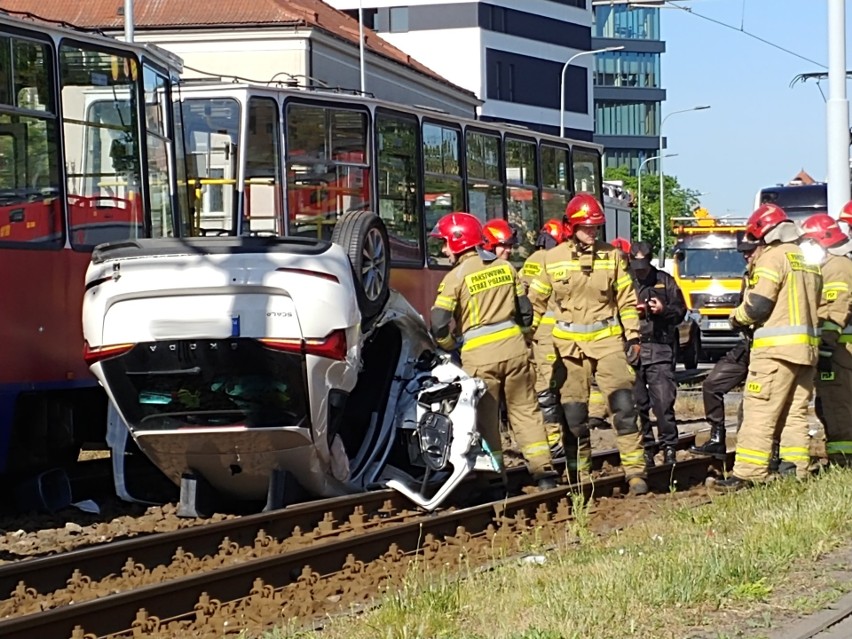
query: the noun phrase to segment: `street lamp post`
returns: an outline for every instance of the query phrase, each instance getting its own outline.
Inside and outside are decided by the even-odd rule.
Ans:
[[[650,157],[642,161],[639,165],[637,173],[638,179],[638,211],[637,230],[638,240],[642,241],[642,169],[645,164],[654,160],[660,159],[660,155],[655,155],[657,156]],[[665,157],[674,157],[679,154],[665,154]]]
[[[658,259],[660,267],[663,267],[665,263],[665,229],[664,176],[662,154],[663,156],[663,127],[667,119],[673,115],[693,111],[710,109],[710,105],[703,105],[681,110],[672,112],[666,115],[661,122],[659,133],[659,148],[661,156],[659,165],[660,197],[660,238],[659,255]]]
[[[583,51],[573,55],[564,64],[561,72],[560,87],[560,137],[564,137],[564,123],[565,101],[565,92],[564,88],[566,72],[572,61],[581,56],[605,52],[615,51],[624,49],[624,46],[609,47],[587,51]]]

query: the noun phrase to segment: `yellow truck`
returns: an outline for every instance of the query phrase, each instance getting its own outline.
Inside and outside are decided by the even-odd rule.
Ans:
[[[673,218],[672,223],[676,238],[671,273],[684,294],[689,311],[681,330],[679,358],[687,368],[694,368],[700,358],[715,359],[742,340],[741,334],[732,327],[728,320],[729,313],[739,304],[745,261],[736,247],[745,230],[745,219],[716,218],[700,207],[689,217]]]

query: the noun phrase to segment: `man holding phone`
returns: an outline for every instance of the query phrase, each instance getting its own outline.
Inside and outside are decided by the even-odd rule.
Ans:
[[[686,304],[682,293],[674,280],[669,274],[659,270],[651,264],[652,250],[648,242],[636,242],[631,245],[629,265],[638,302],[641,347],[639,364],[636,368],[634,395],[637,406],[644,450],[646,467],[653,467],[656,452],[662,448],[665,463],[672,464],[676,461],[676,447],[678,435],[674,411],[676,388],[673,368],[675,343],[678,338],[678,326],[686,315]],[[656,416],[659,444],[651,428],[650,415],[651,408]]]

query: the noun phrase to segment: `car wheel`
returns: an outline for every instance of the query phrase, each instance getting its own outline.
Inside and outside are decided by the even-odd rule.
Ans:
[[[683,351],[682,359],[685,369],[689,370],[698,368],[700,348],[701,350],[700,337],[700,333],[695,331],[686,347]]]
[[[379,216],[369,211],[353,211],[342,216],[335,226],[332,236],[332,242],[339,244],[347,253],[355,276],[357,300],[363,319],[369,319],[376,315],[384,306],[389,296],[389,273],[390,267],[389,242],[386,227]]]

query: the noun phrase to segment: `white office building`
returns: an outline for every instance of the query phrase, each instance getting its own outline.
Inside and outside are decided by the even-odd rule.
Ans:
[[[444,0],[325,0],[331,5],[358,19],[359,3],[363,10],[364,24],[378,32],[386,40],[426,65],[451,82],[472,91],[484,102],[479,109],[481,119],[504,121],[551,133],[558,133],[560,122],[560,87],[563,64],[576,54],[591,50],[593,17],[590,0],[498,0],[476,1]],[[593,56],[582,56],[572,62],[566,73],[564,123],[566,136],[587,140],[593,140]]]

